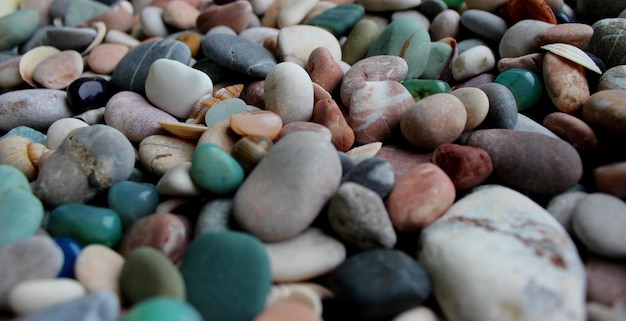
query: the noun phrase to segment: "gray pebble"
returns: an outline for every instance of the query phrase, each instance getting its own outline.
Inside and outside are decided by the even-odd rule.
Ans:
[[[600,193],[593,193],[579,201],[572,215],[571,222],[572,228],[575,234],[580,240],[591,252],[613,258],[622,258],[626,257],[626,227],[626,203],[613,195]]]
[[[214,232],[226,231],[230,230],[230,223],[229,223],[232,211],[233,203],[233,199],[215,199],[208,202],[201,210],[197,220],[195,232],[196,237],[205,233]]]
[[[449,8],[448,7],[448,6],[444,1],[440,0],[426,0],[428,1],[423,1],[419,7],[418,6],[418,11],[425,15],[429,20],[431,20],[440,13]]]
[[[378,157],[374,157],[365,160],[359,163],[350,170],[346,174],[343,178],[343,182],[353,182],[363,186],[377,193],[381,198],[385,198],[391,191],[395,183],[393,168],[391,164],[385,159]]]
[[[47,45],[55,47],[60,50],[75,50],[81,52],[89,46],[97,36],[97,30],[90,28],[62,27],[55,27],[53,28],[47,29],[44,42]]]
[[[494,14],[483,10],[471,9],[463,12],[461,16],[461,22],[464,27],[478,35],[492,41],[497,42],[499,41],[507,30],[508,26],[505,20]]]
[[[603,73],[599,80],[597,87],[597,91],[608,90],[626,90],[626,65],[618,65],[607,70]]]
[[[13,319],[13,321],[66,321],[70,320],[75,321],[113,321],[118,320],[118,316],[120,309],[118,297],[114,293],[104,290],[98,290],[81,297],[65,302],[45,308],[19,318]]]
[[[584,192],[578,191],[570,191],[555,196],[551,199],[547,205],[546,210],[569,232],[571,232],[571,218],[574,211],[580,200],[587,196],[588,194]]]
[[[478,86],[478,88],[482,90],[487,94],[489,101],[489,109],[486,117],[481,126],[487,126],[487,128],[496,128],[513,129],[516,127],[518,119],[518,113],[517,104],[511,91],[505,86],[498,83],[486,83]]]
[[[262,46],[250,40],[235,35],[220,33],[206,35],[203,39],[202,44],[202,51],[209,59],[234,71],[242,73],[254,77],[265,78],[267,74],[277,63],[273,54],[268,50]]]

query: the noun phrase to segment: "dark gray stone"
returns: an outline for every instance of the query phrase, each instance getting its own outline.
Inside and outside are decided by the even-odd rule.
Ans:
[[[78,298],[59,304],[48,307],[37,311],[20,318],[13,319],[13,321],[66,321],[70,320],[75,321],[116,321],[120,310],[119,304],[119,300],[116,295],[109,291],[99,290]]]
[[[381,198],[385,198],[391,191],[394,186],[395,182],[393,168],[391,164],[386,159],[378,157],[374,157],[365,160],[359,163],[346,173],[342,180],[345,182],[353,182],[361,185],[377,193]]]
[[[25,54],[30,50],[36,47],[40,46],[47,45],[47,31],[56,27],[50,26],[43,26],[38,28],[29,39],[22,43],[18,49],[19,54]]]
[[[608,18],[613,18],[618,17],[622,10],[626,9],[626,2],[622,0],[576,0],[576,13],[585,21],[593,22],[601,19]]]
[[[420,6],[416,9],[420,12],[425,15],[428,19],[432,21],[432,19],[445,10],[448,9],[448,5],[444,1],[440,0],[428,0],[422,2]]]
[[[508,26],[505,20],[494,14],[483,10],[471,9],[464,12],[461,16],[461,24],[466,28],[476,34],[489,40],[496,42],[500,41],[505,32],[508,30]]]
[[[399,250],[379,249],[359,253],[347,259],[331,275],[329,284],[330,288],[354,315],[354,320],[372,321],[377,320],[388,320],[400,313],[412,308],[420,306],[431,294],[431,284],[428,275],[422,266],[414,259]]]
[[[590,40],[587,48],[589,52],[603,60],[607,68],[611,68],[615,66],[626,64],[626,19],[622,18],[613,18],[611,19],[605,19],[595,22],[592,26],[594,33]]]
[[[161,58],[165,58],[181,62],[186,65],[189,65],[191,58],[191,52],[188,46],[179,41],[170,39],[163,39],[142,44],[129,51],[119,62],[112,75],[111,82],[120,90],[129,90],[141,94],[145,94],[145,83],[150,68],[153,62]]]
[[[504,85],[497,83],[486,83],[478,86],[478,88],[482,90],[487,94],[490,105],[488,113],[480,128],[496,128],[513,129],[517,126],[518,114],[517,104],[511,91]]]
[[[60,50],[74,50],[81,52],[89,46],[97,36],[97,30],[90,28],[62,27],[56,27],[47,29],[44,44],[55,47]]]
[[[277,63],[276,59],[271,52],[262,46],[254,42],[236,35],[217,33],[215,34],[210,34],[204,37],[202,43],[202,50],[206,57],[218,64],[240,73],[259,78],[265,78],[267,74]]]

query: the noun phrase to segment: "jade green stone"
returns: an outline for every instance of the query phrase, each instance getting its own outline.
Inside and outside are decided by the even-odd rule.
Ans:
[[[157,297],[140,302],[132,307],[129,312],[117,321],[205,321],[196,309],[188,303],[183,301],[167,297]]]
[[[111,209],[82,204],[68,203],[59,206],[52,210],[49,217],[48,226],[48,232],[54,237],[68,237],[72,238],[84,246],[92,244],[99,244],[110,247],[118,243],[121,237],[121,222],[119,216],[115,211]]]
[[[199,145],[195,150],[192,159],[191,175],[193,180],[201,187],[211,192],[221,194],[230,193],[236,191],[243,182],[244,178],[244,171],[240,164],[228,153],[218,146],[213,144],[208,143]]]
[[[46,145],[47,140],[47,136],[43,133],[32,128],[27,126],[18,126],[8,131],[2,138],[13,136],[20,136],[28,139],[33,142],[41,144]]]
[[[466,0],[443,0],[443,2],[447,4],[449,8],[457,8],[461,6],[465,1]]]
[[[13,48],[28,40],[33,33],[37,30],[40,19],[39,13],[37,11],[30,9],[22,9],[0,18],[0,51]]]
[[[542,89],[543,85],[539,77],[534,73],[528,70],[520,68],[514,68],[505,71],[498,75],[494,81],[507,87],[512,92],[517,104],[518,110],[521,111],[526,110],[534,106],[540,98],[542,94]]]
[[[3,179],[0,179],[0,193],[4,193],[5,190],[16,189],[21,189],[28,192],[31,192],[31,188],[28,180],[24,174],[21,171],[14,167],[9,165],[0,164],[0,177]]]
[[[362,19],[354,25],[342,47],[342,60],[351,65],[366,57],[368,51],[380,34],[378,26],[373,20],[367,19]]]
[[[181,300],[185,300],[185,288],[184,281],[177,267],[161,252],[151,247],[139,247],[127,255],[120,276],[121,289],[126,299],[132,304],[154,297],[165,296]]]
[[[401,18],[394,21],[386,27],[369,50],[367,54],[368,57],[379,55],[393,55],[401,57],[407,62],[408,68],[408,72],[405,79],[412,79],[419,78],[423,73],[427,66],[429,54],[431,47],[431,40],[427,29],[414,19],[406,18]]]
[[[160,202],[160,199],[155,187],[152,184],[129,181],[119,181],[111,186],[108,192],[108,206],[117,213],[120,217],[123,229],[127,228],[133,223],[141,218],[154,213]]]
[[[432,42],[431,47],[426,68],[420,78],[427,79],[442,79],[446,72],[448,72],[451,65],[451,61],[454,51],[450,45],[444,42]]]
[[[448,83],[444,81],[439,80],[417,79],[410,79],[402,82],[402,85],[406,88],[416,101],[418,101],[426,97],[439,93],[450,93],[451,89]]]
[[[252,321],[256,315],[264,309],[267,296],[272,284],[269,259],[264,246],[259,240],[249,234],[239,232],[225,231],[206,233],[198,236],[191,242],[185,253],[180,270],[184,278],[187,291],[187,300],[199,310],[205,320],[236,321]]]
[[[358,4],[346,4],[342,5],[339,5],[324,11],[322,13],[307,21],[306,24],[320,27],[327,30],[337,37],[342,36],[352,29],[355,24],[362,18],[365,12],[364,7]]]
[[[29,191],[22,188],[5,189],[0,192],[0,248],[10,243],[35,235],[42,223],[44,215],[44,208],[40,200]]]

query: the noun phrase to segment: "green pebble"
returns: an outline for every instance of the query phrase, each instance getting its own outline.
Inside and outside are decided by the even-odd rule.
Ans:
[[[393,55],[401,57],[407,62],[408,68],[408,72],[405,79],[415,79],[420,77],[423,73],[427,66],[429,54],[431,47],[431,40],[427,29],[418,22],[413,19],[407,18],[401,18],[394,21],[387,26],[374,43],[369,50],[367,54],[368,57],[379,55]]]
[[[35,235],[42,223],[44,215],[44,207],[40,200],[36,197],[30,191],[23,188],[13,188],[11,189],[3,189],[0,193],[0,248],[10,243]]]
[[[402,82],[402,84],[410,93],[414,98],[416,102],[426,97],[439,93],[450,93],[451,89],[448,83],[444,81],[439,80],[417,79],[410,79]]]
[[[172,298],[166,297],[156,297],[141,302],[131,308],[129,312],[117,321],[204,321],[202,317],[194,307],[186,302]]]
[[[252,320],[264,309],[268,293],[272,285],[269,259],[264,246],[258,239],[246,233],[226,231],[206,233],[195,238],[186,250],[180,270],[184,278],[187,291],[187,300],[199,310],[205,320],[236,321],[247,321]]]
[[[447,4],[449,8],[457,8],[461,6],[465,1],[466,0],[443,0],[443,2]]]
[[[535,105],[541,97],[543,84],[539,77],[534,73],[528,70],[520,68],[512,68],[501,73],[494,81],[507,87],[512,92],[517,104],[518,110],[519,111],[527,110]]]
[[[71,203],[60,205],[51,211],[48,224],[48,232],[54,237],[68,237],[72,238],[84,246],[92,244],[99,244],[110,247],[114,246],[120,240],[122,228],[119,216],[115,211],[111,209],[82,204]]]
[[[151,247],[139,247],[127,255],[120,276],[121,289],[126,299],[132,304],[154,297],[165,296],[181,300],[185,300],[185,288],[184,281],[177,267],[161,252]]]
[[[112,185],[108,192],[108,204],[110,208],[117,212],[120,217],[123,229],[127,228],[133,223],[141,218],[154,213],[160,201],[156,188],[152,185],[147,183],[142,183],[130,181],[119,181]]]
[[[348,64],[352,65],[366,57],[368,51],[380,34],[377,24],[373,20],[367,19],[362,19],[354,25],[342,47],[342,60]]]
[[[2,178],[0,181],[0,193],[4,193],[5,190],[16,189],[21,189],[30,192],[32,192],[29,182],[27,178],[21,171],[14,167],[10,165],[0,164],[0,177]]]
[[[337,37],[343,36],[345,34],[362,18],[365,12],[364,7],[358,4],[345,4],[343,5],[339,5],[324,11],[322,13],[307,21],[306,24],[320,27],[327,30]]]
[[[19,45],[30,38],[37,29],[39,24],[40,18],[39,14],[37,11],[30,9],[22,9],[0,18],[0,51],[7,50]]]
[[[453,49],[449,44],[442,42],[433,42],[429,53],[428,62],[426,67],[423,73],[419,78],[428,79],[441,79],[441,76],[449,69],[453,53]]]
[[[198,146],[195,150],[192,159],[191,175],[193,180],[201,187],[211,192],[221,194],[230,193],[237,190],[244,180],[244,171],[240,164],[228,153],[218,146],[210,143],[206,143]]]
[[[24,126],[18,126],[8,131],[2,138],[13,136],[21,136],[27,138],[33,142],[41,144],[46,146],[47,138],[45,134],[30,127]]]

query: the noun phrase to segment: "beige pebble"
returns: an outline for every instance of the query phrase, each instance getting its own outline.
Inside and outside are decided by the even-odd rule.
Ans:
[[[427,307],[417,307],[408,310],[396,316],[392,321],[438,321],[437,317],[432,310]]]
[[[128,34],[124,32],[117,30],[108,30],[105,39],[105,43],[112,43],[124,45],[130,48],[132,48],[140,44],[140,41]]]
[[[173,167],[180,163],[191,161],[192,156],[195,148],[195,142],[176,137],[161,135],[153,135],[145,138],[139,143],[138,153],[139,161],[144,167],[157,176],[161,177]]]
[[[467,114],[467,119],[465,124],[464,131],[467,131],[475,128],[483,122],[486,117],[489,110],[489,99],[485,92],[475,87],[458,88],[450,93],[460,99],[464,106]]]
[[[33,73],[33,79],[44,87],[50,89],[65,89],[70,83],[79,78],[83,71],[84,65],[82,57],[77,51],[71,50],[64,50],[47,58],[37,65]]]
[[[184,30],[191,29],[195,28],[196,24],[196,19],[200,13],[198,9],[187,2],[178,0],[176,1],[172,1],[168,3],[163,12],[163,21],[168,25]]]
[[[56,279],[37,279],[29,280],[19,283],[12,288],[9,294],[8,301],[9,305],[14,313],[18,315],[26,315],[50,306],[80,297],[86,294],[85,288],[78,282],[72,279],[62,278]]]
[[[488,47],[484,45],[478,45],[467,50],[462,53],[454,60],[452,68],[452,73],[455,80],[459,81],[467,79],[488,71],[494,68],[496,63],[495,57],[493,51]]]
[[[253,321],[291,321],[295,320],[302,321],[322,321],[321,317],[317,315],[309,308],[307,306],[297,302],[288,300],[284,300],[270,306],[264,310],[253,319]]]
[[[282,119],[284,124],[297,121],[309,121],[311,117],[314,105],[314,93],[312,81],[305,69],[293,62],[282,62],[271,69],[266,78],[264,84],[265,100],[265,108],[270,111],[277,113]]]
[[[80,282],[89,292],[100,290],[108,290],[114,293],[121,299],[119,280],[124,261],[124,258],[115,251],[105,246],[96,244],[85,246],[78,256],[75,263],[75,272],[76,280]]]
[[[283,126],[277,138],[278,140],[292,133],[300,131],[312,131],[321,134],[325,137],[331,142],[332,136],[331,131],[326,127],[317,123],[297,121],[298,122],[293,122]]]
[[[282,28],[299,24],[305,17],[310,11],[314,9],[319,0],[288,0],[282,7],[279,13],[277,21],[278,27]]]
[[[282,284],[273,285],[268,294],[266,305],[268,307],[279,302],[286,300],[297,302],[302,304],[314,311],[317,315],[321,315],[323,307],[322,304],[322,299],[333,298],[334,294],[329,290],[315,283],[286,283]]]
[[[62,142],[69,133],[77,128],[88,127],[88,124],[78,119],[72,118],[63,118],[56,121],[48,128],[46,142],[47,147],[52,150],[56,150],[60,146]]]
[[[117,65],[124,56],[130,50],[128,46],[114,43],[103,43],[93,48],[87,58],[87,66],[93,71],[100,74],[111,74]]]
[[[358,163],[366,159],[374,157],[380,150],[383,144],[380,142],[374,142],[355,147],[345,153]]]
[[[277,51],[282,61],[295,63],[304,68],[311,54],[317,47],[324,47],[329,50],[334,60],[338,62],[342,60],[342,53],[340,44],[336,37],[328,31],[319,27],[308,25],[296,25],[285,27],[280,30],[277,41]]]
[[[19,85],[25,82],[20,75],[19,70],[19,66],[21,55],[10,59],[0,64],[0,88],[11,88]]]

